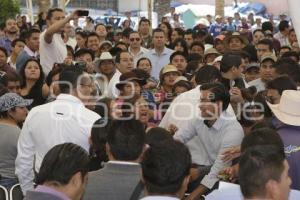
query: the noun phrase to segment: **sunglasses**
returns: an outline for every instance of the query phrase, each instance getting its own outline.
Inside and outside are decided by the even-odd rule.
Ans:
[[[138,43],[140,40],[140,38],[130,38],[130,40],[132,43],[135,39]]]

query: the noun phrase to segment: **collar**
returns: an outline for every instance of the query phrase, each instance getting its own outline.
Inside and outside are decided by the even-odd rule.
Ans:
[[[63,200],[70,200],[70,198],[65,195],[65,194],[54,189],[50,187],[42,185],[38,185],[34,191],[39,192],[50,194],[51,194],[60,198]]]
[[[37,57],[38,56],[38,52],[33,52],[30,48],[29,49],[27,45],[25,45],[24,50],[29,56],[33,57]]]
[[[166,55],[167,53],[167,49],[165,46],[164,49],[161,54],[160,57],[162,55]],[[151,54],[156,55],[158,55],[154,47],[151,51],[152,51]]]
[[[61,94],[57,96],[56,101],[59,100],[63,101],[67,101],[79,104],[83,106],[84,106],[81,100],[78,98],[72,95],[68,94]]]
[[[229,117],[226,111],[223,111],[221,114],[214,123],[215,124],[210,125],[207,120],[204,120],[204,124],[209,128],[213,128],[218,131],[221,130],[222,126],[223,126],[224,120],[228,120]]]
[[[108,161],[108,163],[112,164],[127,165],[140,165],[138,163],[125,161]]]
[[[144,53],[144,48],[142,47],[140,47],[140,49],[138,53],[135,55],[138,55],[142,53]],[[129,53],[133,55],[133,54],[130,47],[129,46],[128,51]]]

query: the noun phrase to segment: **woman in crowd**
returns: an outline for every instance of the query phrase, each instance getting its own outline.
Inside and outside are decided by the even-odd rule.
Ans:
[[[17,156],[17,146],[18,140],[21,130],[18,126],[25,121],[28,111],[26,107],[32,103],[32,100],[26,100],[14,93],[6,93],[0,97],[0,161],[1,159],[0,166],[0,172],[1,176],[0,180],[0,184],[8,189],[13,185],[18,183],[18,180],[15,174],[15,160]]]
[[[166,40],[166,46],[169,47],[170,47],[171,42],[172,28],[169,22],[163,22],[159,25],[159,29],[160,27],[164,32],[167,39]]]
[[[49,93],[49,87],[44,82],[44,74],[42,68],[38,60],[32,59],[28,59],[24,65],[22,67],[20,71],[20,74],[22,78],[21,89],[21,96],[26,99],[33,99],[33,104],[32,102],[31,108],[45,103]]]

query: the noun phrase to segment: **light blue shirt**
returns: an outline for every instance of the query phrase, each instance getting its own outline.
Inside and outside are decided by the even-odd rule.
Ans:
[[[244,136],[243,130],[241,126],[234,116],[226,111],[224,111],[216,121],[211,128],[207,127],[204,123],[203,119],[197,117],[192,120],[184,127],[178,130],[178,132],[174,135],[174,139],[181,141],[184,143],[186,143],[195,137],[197,137],[199,143],[206,151],[199,152],[199,156],[208,159],[209,163],[212,167],[208,175],[207,175],[202,179],[201,184],[211,189],[218,180],[218,173],[225,168],[230,166],[232,162],[222,162],[222,153],[228,148],[240,145]]]
[[[150,59],[152,66],[151,76],[158,80],[159,78],[159,74],[162,68],[170,63],[170,57],[171,55],[174,51],[170,49],[165,47],[161,55],[158,55],[155,49],[150,50],[149,52],[145,54],[145,58],[146,56],[149,60]]]

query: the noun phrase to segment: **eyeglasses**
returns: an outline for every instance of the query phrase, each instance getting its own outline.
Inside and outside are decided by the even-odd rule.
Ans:
[[[133,42],[134,42],[135,39],[138,43],[140,40],[140,38],[130,38],[130,41]]]

